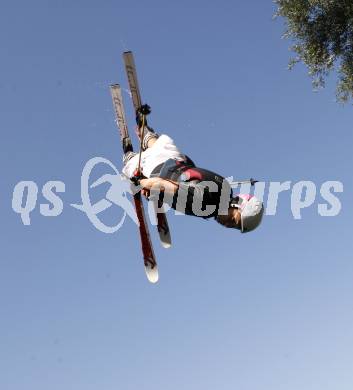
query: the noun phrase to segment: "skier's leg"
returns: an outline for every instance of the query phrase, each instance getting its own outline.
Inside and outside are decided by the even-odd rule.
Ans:
[[[156,141],[158,139],[159,135],[153,131],[154,132],[148,131],[144,136],[144,137],[142,145],[143,150],[145,150],[153,146],[153,145]]]
[[[142,150],[144,151],[149,148],[155,143],[159,136],[153,129],[147,126],[145,126],[144,133],[143,131],[144,135],[142,142]],[[139,139],[141,140],[141,132],[142,134],[141,128],[137,126],[136,129],[136,133]]]
[[[123,166],[125,166],[128,162],[130,160],[135,156],[137,155],[137,153],[132,151],[129,151],[123,155]]]
[[[124,163],[123,167],[122,172],[125,176],[129,178],[133,177],[138,164],[138,159],[139,157],[137,153],[129,152],[123,158],[123,163]]]

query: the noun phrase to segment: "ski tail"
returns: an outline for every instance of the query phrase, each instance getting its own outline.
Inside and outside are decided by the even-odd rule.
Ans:
[[[116,118],[120,132],[121,140],[125,138],[129,137],[129,135],[127,125],[123,103],[122,97],[121,88],[119,84],[115,84],[110,86],[110,89],[112,97]]]
[[[123,151],[125,153],[133,150],[131,139],[129,135],[123,102],[121,88],[119,84],[110,85],[110,89],[114,108],[117,122],[120,133],[120,138],[122,143]]]
[[[137,76],[136,68],[133,53],[130,51],[128,51],[123,53],[123,58],[124,62],[130,90],[135,110],[135,113],[137,113],[138,109],[142,106],[142,102],[139,85],[138,81]]]

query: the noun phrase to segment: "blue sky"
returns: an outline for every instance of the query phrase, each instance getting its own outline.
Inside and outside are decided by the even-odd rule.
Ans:
[[[6,390],[181,389],[349,390],[353,387],[352,362],[353,333],[351,217],[352,106],[339,106],[334,100],[334,79],[330,79],[325,90],[314,94],[303,66],[287,72],[288,42],[281,40],[282,21],[273,21],[274,3],[260,0],[252,2],[185,2],[139,1],[3,2],[0,18],[0,123],[3,134],[0,157],[3,176],[0,183],[1,245],[0,300],[0,388]],[[201,166],[229,176],[255,177],[266,182],[312,180],[318,187],[329,179],[343,182],[342,211],[336,218],[318,216],[319,195],[314,205],[302,212],[303,219],[294,221],[290,207],[290,192],[281,194],[276,216],[266,217],[261,228],[251,234],[241,235],[210,222],[187,217],[169,215],[174,247],[166,251],[154,240],[160,267],[160,283],[152,286],[145,280],[135,224],[128,220],[120,231],[110,236],[95,230],[84,214],[69,206],[80,201],[80,176],[85,162],[94,156],[102,156],[121,166],[121,150],[108,87],[117,81],[128,87],[120,54],[126,49],[134,50],[143,95],[153,110],[150,122],[157,130],[170,134],[185,153]],[[38,205],[31,215],[31,226],[25,226],[11,208],[12,190],[20,180],[33,180],[40,188],[49,180],[62,180],[66,185],[63,214],[55,218],[42,217]],[[115,223],[122,211],[112,208],[104,214],[107,222]],[[134,123],[128,94],[124,94],[131,127]],[[103,190],[92,195],[98,198],[105,194]],[[46,200],[39,194],[38,204]]]

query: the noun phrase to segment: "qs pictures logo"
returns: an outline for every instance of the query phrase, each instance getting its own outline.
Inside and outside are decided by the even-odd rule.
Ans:
[[[139,224],[132,201],[128,197],[141,189],[131,184],[130,180],[119,172],[112,162],[102,157],[94,157],[85,164],[81,176],[81,204],[72,203],[70,206],[86,215],[95,228],[104,233],[115,233],[120,229],[128,216],[134,223]],[[342,204],[336,193],[343,193],[343,184],[339,181],[325,181],[319,187],[312,181],[305,180],[294,183],[290,181],[280,182],[257,182],[254,187],[253,192],[256,197],[264,202],[265,215],[273,216],[277,214],[279,200],[284,200],[284,196],[289,197],[291,212],[294,219],[301,220],[303,211],[311,207],[315,207],[319,216],[326,217],[335,217],[341,212]],[[19,214],[23,225],[31,226],[31,213],[36,209],[38,202],[39,186],[33,181],[20,181],[13,190],[12,207],[13,211]],[[41,189],[42,196],[49,202],[39,204],[40,215],[47,217],[55,217],[63,213],[64,204],[59,194],[65,193],[65,183],[61,181],[48,181]],[[112,226],[105,223],[100,213],[112,207],[114,211],[119,210],[116,224]],[[251,191],[250,184],[243,184],[239,186],[239,182],[233,181],[233,176],[226,179],[233,190],[233,194],[240,193],[247,193]],[[91,191],[104,184],[109,186],[104,197],[97,202],[92,203]],[[93,169],[98,166],[107,168],[107,172],[90,184]],[[152,200],[148,205],[148,213],[152,226],[157,224]],[[183,213],[176,211],[175,215],[183,215]]]

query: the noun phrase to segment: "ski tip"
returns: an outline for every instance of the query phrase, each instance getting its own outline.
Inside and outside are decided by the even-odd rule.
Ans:
[[[148,265],[145,265],[145,270],[148,281],[153,284],[157,283],[159,278],[158,268],[156,264],[152,269],[152,267],[149,263]]]
[[[158,230],[161,246],[162,244],[162,247],[166,248],[166,249],[171,247],[171,237],[170,233],[169,228],[165,229],[162,229],[158,228]]]
[[[163,248],[168,249],[172,246],[170,239],[169,241],[161,241],[161,244]]]

